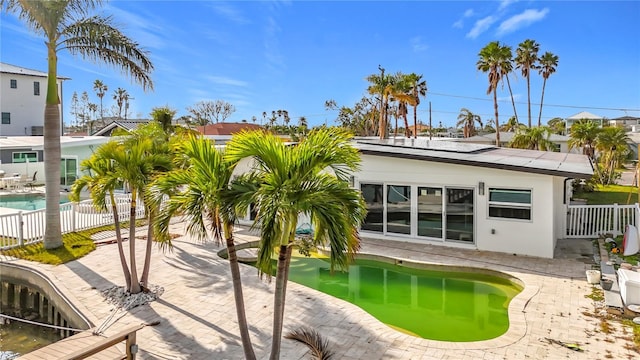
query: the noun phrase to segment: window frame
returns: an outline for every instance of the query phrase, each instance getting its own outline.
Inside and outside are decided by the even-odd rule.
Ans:
[[[35,81],[33,82],[34,90],[34,96],[40,96],[40,83],[39,81]]]
[[[10,88],[13,89],[17,89],[17,79],[10,79]]]
[[[489,219],[513,221],[533,222],[533,189],[529,188],[499,187],[488,187],[487,206],[487,216]],[[495,201],[490,199],[493,191],[511,191],[515,193],[529,193],[529,202],[527,203],[515,201]],[[501,216],[491,216],[491,207],[495,208],[521,210],[529,210],[529,218]]]
[[[11,113],[9,112],[3,112],[1,113],[0,124],[5,125],[10,125],[11,123]],[[5,120],[5,116],[6,114],[6,118]]]
[[[16,152],[12,152],[12,163],[26,163],[26,159],[29,158],[33,158],[31,157],[24,157],[24,156],[18,159],[23,161],[16,161],[16,155],[21,154],[19,155],[31,154],[35,155],[35,161],[28,160],[31,164],[32,163],[38,162],[38,152],[36,151],[18,151]]]

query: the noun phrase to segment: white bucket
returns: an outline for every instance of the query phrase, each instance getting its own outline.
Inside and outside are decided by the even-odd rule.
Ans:
[[[601,278],[601,274],[599,270],[586,270],[586,274],[588,283],[593,284],[595,284],[599,283]]]

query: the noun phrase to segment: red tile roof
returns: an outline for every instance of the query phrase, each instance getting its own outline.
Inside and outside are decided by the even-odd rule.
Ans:
[[[204,135],[231,135],[238,132],[242,130],[253,130],[262,129],[262,127],[258,125],[250,123],[223,123],[208,124],[204,126],[197,126],[196,130]]]

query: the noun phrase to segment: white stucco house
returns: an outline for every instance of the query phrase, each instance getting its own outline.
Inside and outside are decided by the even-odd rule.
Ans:
[[[47,73],[4,63],[0,63],[0,110],[1,114],[0,129],[0,136],[43,136],[44,114],[47,87]],[[61,99],[63,98],[63,81],[69,78],[59,76],[57,80],[59,94]],[[62,102],[60,108],[60,126],[62,132],[63,116]]]
[[[385,140],[360,140],[355,143],[362,156],[361,168],[354,176],[353,186],[360,189],[368,207],[368,215],[361,229],[361,236],[394,241],[405,241],[510,253],[552,259],[557,239],[565,238],[567,211],[566,206],[571,195],[571,179],[585,179],[592,176],[593,168],[588,158],[580,154],[501,148],[488,145],[407,139]]]
[[[566,134],[570,133],[571,126],[575,123],[582,120],[586,120],[591,121],[597,124],[601,127],[605,125],[605,118],[601,116],[597,115],[584,111],[578,113],[568,117],[565,119],[566,129]]]

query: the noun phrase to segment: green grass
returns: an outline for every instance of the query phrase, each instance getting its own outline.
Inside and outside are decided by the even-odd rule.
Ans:
[[[65,234],[62,237],[63,243],[63,247],[57,249],[45,250],[42,243],[28,245],[18,248],[0,251],[0,254],[42,263],[47,264],[57,265],[78,259],[95,250],[96,246],[91,237],[93,234],[104,231],[114,230],[116,228],[112,225],[107,225],[78,232]],[[121,230],[125,235],[128,230],[129,222],[125,222],[121,224]],[[147,223],[145,219],[138,219],[135,226],[141,226]]]
[[[630,193],[631,195],[629,202],[632,204],[638,202],[638,188],[633,186],[615,185],[609,185],[605,186],[598,186],[595,192],[577,192],[573,194],[573,198],[586,199],[588,205],[603,205],[616,203],[622,205],[626,204]]]

